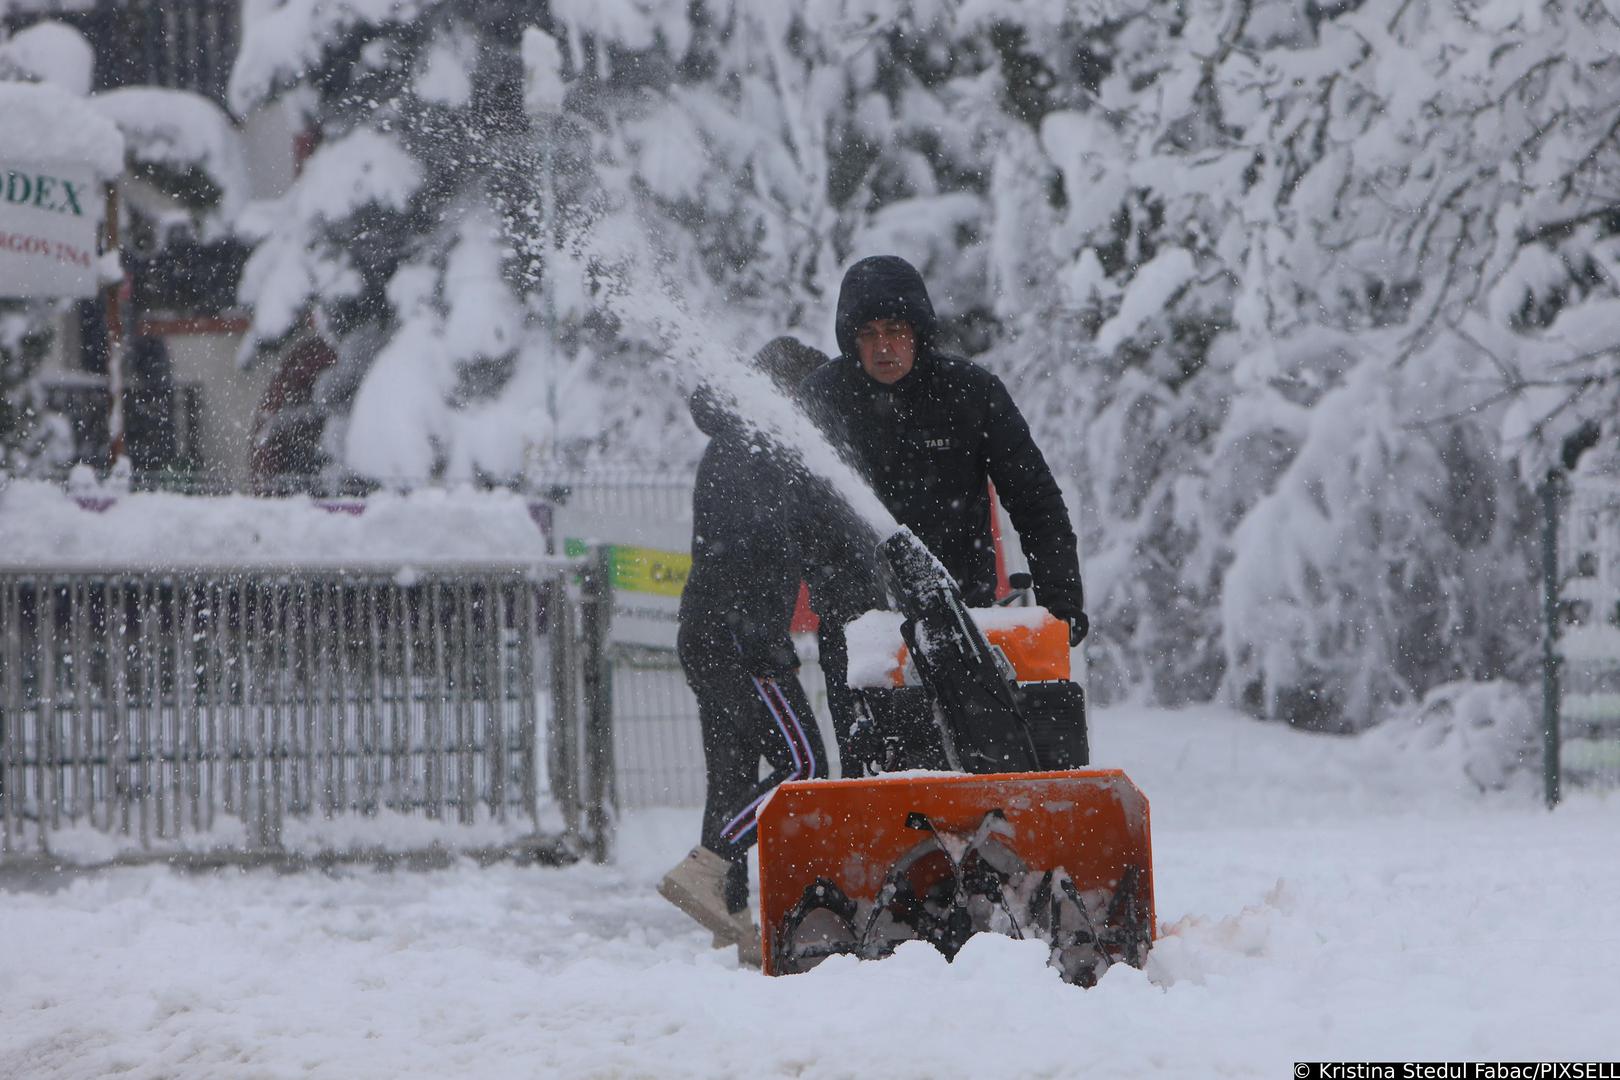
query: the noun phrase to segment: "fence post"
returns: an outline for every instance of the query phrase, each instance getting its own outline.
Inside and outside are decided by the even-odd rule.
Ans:
[[[16,639],[21,616],[15,583],[4,579],[0,584],[0,854],[9,853],[16,847],[21,848],[21,798],[16,786],[22,777],[12,764],[19,754],[22,730],[20,690],[18,684]]]
[[[1543,620],[1542,680],[1543,684],[1543,744],[1545,801],[1549,809],[1555,808],[1560,799],[1561,715],[1560,667],[1562,660],[1558,650],[1559,629],[1558,624],[1560,587],[1559,572],[1559,530],[1565,483],[1564,475],[1559,469],[1550,470],[1541,488],[1543,520],[1542,536]]]
[[[585,810],[592,859],[604,863],[611,852],[613,824],[617,809],[613,740],[611,672],[608,651],[608,635],[612,605],[611,548],[603,547],[593,550],[584,575],[581,629],[586,713],[584,738]]]
[[[576,688],[580,675],[577,666],[582,650],[575,646],[576,624],[566,576],[559,573],[550,582],[546,604],[547,633],[551,643],[550,667],[551,697],[548,718],[546,766],[549,786],[563,816],[565,835],[572,841],[580,837],[580,768],[577,751],[579,722]],[[533,807],[537,804],[538,792],[526,792],[525,797]],[[532,816],[538,820],[537,807]]]

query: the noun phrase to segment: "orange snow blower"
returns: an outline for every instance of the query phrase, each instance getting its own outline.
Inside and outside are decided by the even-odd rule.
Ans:
[[[1087,768],[1084,698],[1068,677],[1067,626],[1038,609],[969,611],[949,574],[909,531],[902,530],[880,546],[901,613],[871,613],[849,633],[851,668],[874,777],[784,783],[759,811],[760,906],[765,972],[775,975],[804,972],[832,954],[881,959],[906,940],[927,940],[950,960],[972,934],[989,931],[1046,941],[1064,979],[1090,987],[1113,962],[1142,965],[1153,938],[1154,909],[1148,802],[1122,771]]]

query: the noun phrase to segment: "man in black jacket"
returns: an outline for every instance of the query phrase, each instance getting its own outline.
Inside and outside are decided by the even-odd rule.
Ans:
[[[842,355],[818,368],[801,388],[802,402],[836,446],[844,447],[890,512],[926,544],[957,580],[969,605],[984,606],[994,601],[996,578],[989,483],[1007,510],[1028,560],[1038,603],[1070,625],[1071,644],[1077,645],[1087,631],[1075,535],[1060,490],[1026,423],[1000,379],[979,366],[936,350],[937,320],[923,280],[915,268],[896,256],[875,256],[858,261],[845,275],[838,300],[835,332]],[[842,680],[847,661],[840,627],[829,627],[822,640],[822,666],[829,683]],[[841,756],[847,762],[857,755],[845,752],[845,732],[839,731]]]
[[[828,776],[828,759],[812,708],[798,678],[799,662],[788,631],[803,579],[832,563],[853,567],[859,581],[870,554],[830,549],[850,532],[830,527],[839,510],[827,503],[830,493],[764,432],[747,425],[734,408],[705,387],[692,396],[694,420],[711,439],[700,463],[694,490],[693,564],[681,598],[677,651],[698,703],[706,765],[707,791],[700,844],[660,882],[659,893],[714,933],[716,948],[738,943],[742,962],[759,964],[759,937],[747,913],[746,852],[755,841],[754,814],[762,799],[782,781]],[[789,393],[826,357],[791,338],[777,338],[754,359],[781,393]],[[772,773],[760,779],[760,758],[768,760]]]

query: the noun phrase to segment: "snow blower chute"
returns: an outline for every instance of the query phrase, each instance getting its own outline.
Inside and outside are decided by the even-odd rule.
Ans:
[[[851,678],[879,769],[888,770],[866,778],[785,783],[759,812],[760,906],[765,972],[775,975],[803,972],[832,954],[881,959],[906,940],[927,940],[950,960],[974,933],[989,931],[1046,941],[1065,979],[1089,987],[1115,961],[1141,966],[1153,937],[1154,907],[1147,801],[1121,770],[1088,768],[1083,694],[1068,678],[1068,627],[1038,608],[969,610],[950,575],[914,535],[904,529],[879,546],[902,612],[870,613],[850,629]]]

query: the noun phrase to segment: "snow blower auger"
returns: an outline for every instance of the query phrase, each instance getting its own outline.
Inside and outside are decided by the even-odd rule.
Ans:
[[[1090,987],[1113,962],[1141,966],[1153,939],[1154,917],[1148,802],[1122,771],[1087,768],[1084,704],[1079,687],[1069,681],[1067,627],[1038,608],[969,611],[949,574],[911,532],[903,530],[880,545],[902,613],[870,613],[850,626],[851,680],[881,773],[867,778],[784,783],[759,812],[760,906],[765,972],[775,975],[805,972],[832,954],[879,960],[907,940],[926,940],[950,960],[974,933],[989,931],[1048,942],[1053,964],[1067,981]]]

